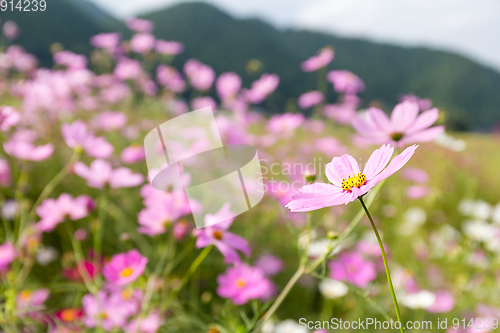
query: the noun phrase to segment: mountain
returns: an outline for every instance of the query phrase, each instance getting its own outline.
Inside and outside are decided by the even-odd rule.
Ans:
[[[500,121],[500,73],[457,54],[424,48],[410,48],[393,45],[376,43],[360,39],[340,38],[329,34],[300,30],[279,30],[258,19],[236,19],[207,3],[184,3],[141,16],[155,22],[155,34],[158,38],[181,41],[187,46],[185,52],[173,63],[179,66],[187,59],[193,57],[212,66],[217,72],[234,71],[242,75],[247,86],[254,78],[245,72],[245,63],[250,59],[258,59],[263,63],[265,72],[277,73],[281,78],[278,95],[278,102],[282,107],[288,98],[295,98],[301,94],[316,87],[317,77],[315,73],[305,73],[300,70],[300,63],[328,44],[333,46],[336,52],[334,60],[327,69],[347,69],[355,73],[365,81],[367,89],[361,96],[366,103],[374,101],[382,102],[387,108],[391,108],[402,94],[411,93],[432,99],[435,105],[447,111],[449,126],[458,129],[489,130],[493,122]]]
[[[61,43],[65,48],[78,53],[88,54],[91,49],[89,42],[91,36],[95,35],[101,32],[109,31],[124,30],[124,24],[86,0],[49,0],[45,11],[9,11],[1,12],[0,17],[1,21],[14,20],[20,27],[22,32],[20,38],[14,42],[23,46],[27,51],[36,55],[39,59],[42,65],[50,66],[52,62],[52,56],[49,50],[50,45],[54,43]]]

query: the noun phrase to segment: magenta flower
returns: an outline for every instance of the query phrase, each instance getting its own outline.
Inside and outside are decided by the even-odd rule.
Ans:
[[[202,63],[195,59],[189,59],[184,66],[184,72],[188,77],[193,88],[200,90],[208,90],[212,85],[214,81],[215,77],[215,73],[213,69],[209,66]]]
[[[20,33],[20,29],[18,25],[13,21],[8,20],[4,23],[2,28],[2,32],[5,37],[10,40],[14,40],[18,37]]]
[[[427,142],[433,140],[444,131],[444,126],[440,126],[430,127],[435,123],[439,116],[439,112],[436,108],[422,112],[419,116],[419,108],[416,103],[408,102],[404,102],[395,106],[390,119],[382,110],[372,107],[367,110],[365,117],[359,116],[353,120],[352,125],[359,135],[357,139],[361,142],[373,144],[388,143],[396,144],[400,146],[413,143],[422,142]]]
[[[265,100],[269,95],[275,91],[279,84],[279,76],[276,74],[271,74],[263,73],[261,78],[253,82],[250,90],[245,89],[242,91],[244,99],[248,102],[254,104],[259,104]]]
[[[93,201],[90,197],[84,195],[74,198],[69,194],[63,193],[56,199],[45,199],[42,203],[36,210],[37,214],[42,219],[35,225],[36,229],[42,232],[48,232],[53,231],[57,224],[64,222],[65,218],[68,217],[72,220],[78,220],[88,216],[89,211],[93,209],[95,205]]]
[[[298,104],[300,108],[304,109],[308,109],[323,102],[324,97],[322,92],[318,91],[310,91],[299,96],[298,100]]]
[[[176,55],[181,54],[184,50],[184,46],[182,43],[174,41],[157,40],[156,43],[155,48],[156,52],[157,52],[164,55]]]
[[[101,33],[97,35],[96,35],[91,38],[91,45],[96,48],[101,48],[107,50],[110,54],[114,54],[116,50],[120,40],[120,35],[117,33]]]
[[[88,131],[87,126],[82,120],[77,120],[70,124],[62,124],[62,133],[67,145],[71,148],[76,149],[83,149],[89,156],[97,158],[107,158],[112,154],[114,149],[112,145],[106,141],[103,137],[96,137]]]
[[[233,72],[228,72],[220,75],[216,82],[216,87],[217,93],[221,100],[226,100],[235,98],[237,94],[241,87],[242,81],[239,75]]]
[[[141,33],[148,33],[153,31],[154,27],[154,26],[153,22],[147,20],[135,18],[131,18],[126,21],[126,23],[127,27],[131,30]]]
[[[145,152],[143,146],[139,145],[134,145],[134,144],[130,146],[123,149],[121,155],[121,159],[124,163],[131,164],[145,159]]]
[[[32,161],[41,161],[46,159],[50,157],[54,151],[54,147],[51,143],[40,146],[35,147],[32,143],[28,141],[16,140],[11,140],[3,144],[5,152],[11,156],[21,160]]]
[[[9,267],[10,263],[15,259],[16,255],[15,249],[12,243],[11,242],[7,242],[1,245],[0,246],[0,273],[6,271]]]
[[[333,83],[335,91],[339,93],[353,94],[357,94],[365,89],[365,85],[363,81],[357,76],[349,71],[345,70],[337,70],[331,71],[327,74],[327,80],[332,83]]]
[[[317,55],[311,57],[305,61],[301,63],[301,69],[305,72],[312,72],[324,67],[332,61],[334,57],[334,53],[333,49],[329,47],[324,48],[319,50]]]
[[[102,113],[95,118],[95,122],[98,127],[106,131],[109,131],[119,129],[126,125],[127,121],[127,116],[122,112],[118,112],[108,111],[103,113]]]
[[[362,256],[355,252],[349,253],[345,252],[340,254],[338,260],[329,262],[330,278],[340,281],[345,281],[361,288],[365,288],[370,282],[376,279],[377,274],[375,264],[372,262],[365,260]]]
[[[213,111],[217,110],[217,104],[213,98],[209,96],[203,96],[201,97],[197,97],[192,99],[191,102],[191,106],[193,110],[196,110],[201,109],[206,107],[210,107]]]
[[[260,299],[265,300],[270,298],[274,292],[274,287],[261,269],[249,266],[246,264],[240,264],[236,266],[229,268],[225,273],[218,276],[217,279],[218,286],[217,291],[218,295],[224,298],[229,298],[235,305],[242,305],[253,299]]]
[[[361,172],[357,161],[351,156],[347,154],[338,157],[334,157],[331,162],[327,164],[325,172],[327,177],[331,184],[321,183],[316,183],[304,186],[300,190],[302,193],[292,196],[292,201],[285,206],[293,212],[302,212],[314,210],[335,205],[346,204],[353,201],[366,193],[380,181],[390,176],[403,167],[408,161],[414,153],[417,146],[415,145],[408,147],[400,154],[393,158],[389,164],[389,161],[393,154],[394,148],[384,144],[381,148],[375,150],[368,160],[364,168],[363,172]]]
[[[96,159],[90,165],[90,167],[79,161],[75,164],[73,169],[75,173],[87,181],[88,186],[96,188],[103,188],[105,184],[109,184],[110,187],[115,188],[134,187],[144,183],[144,178],[142,174],[134,173],[129,169],[125,167],[120,167],[116,169],[112,169],[111,165],[107,161]]]
[[[426,309],[428,312],[435,313],[447,313],[454,309],[455,303],[455,299],[452,294],[446,291],[439,291],[435,293],[434,294],[436,298],[436,299],[433,305]]]
[[[7,161],[3,159],[0,159],[0,186],[7,187],[10,183],[10,169],[9,165]]]
[[[196,245],[197,248],[203,248],[214,244],[224,256],[226,264],[239,262],[240,258],[236,250],[243,252],[246,256],[250,256],[250,249],[247,240],[237,235],[227,231],[235,218],[231,218],[224,220],[224,216],[230,216],[229,204],[225,204],[215,215],[207,214],[205,217],[205,228],[194,230],[193,233],[197,238]],[[219,223],[214,224],[214,221],[224,221]]]
[[[161,85],[174,92],[181,92],[185,90],[185,82],[183,78],[176,68],[170,66],[160,65],[157,68],[157,79],[160,84]]]
[[[127,252],[114,255],[111,260],[104,265],[102,272],[105,278],[110,282],[117,286],[123,286],[133,282],[144,273],[145,267],[148,262],[147,258],[142,256],[136,249]]]
[[[127,58],[122,58],[117,64],[114,70],[115,77],[122,81],[134,79],[138,78],[142,73],[142,67],[140,62]]]
[[[283,266],[284,266],[283,262],[279,257],[267,254],[261,255],[255,264],[256,267],[261,269],[265,274],[269,276],[273,276],[277,274],[283,270]]]
[[[154,48],[155,44],[155,39],[153,35],[148,33],[140,33],[133,36],[130,42],[131,49],[136,53],[145,54],[149,52]]]
[[[136,306],[130,302],[124,301],[122,296],[118,293],[114,293],[110,295],[101,290],[96,295],[88,294],[83,297],[82,304],[85,315],[83,318],[83,322],[87,328],[91,328],[99,326],[105,329],[104,330],[109,331],[115,328],[123,328],[126,324],[127,318],[135,312]]]
[[[49,296],[49,289],[39,289],[32,291],[28,290],[24,290],[19,292],[16,298],[16,305],[19,312],[23,314],[39,310],[43,304]]]
[[[20,113],[16,111],[13,107],[7,106],[0,106],[0,131],[6,131],[17,124],[21,119],[21,117]]]

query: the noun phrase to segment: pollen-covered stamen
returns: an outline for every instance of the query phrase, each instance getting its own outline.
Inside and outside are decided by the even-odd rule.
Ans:
[[[350,174],[347,178],[343,178],[341,184],[342,189],[346,191],[350,191],[353,187],[360,187],[366,183],[366,175],[360,172],[356,175],[350,176]]]

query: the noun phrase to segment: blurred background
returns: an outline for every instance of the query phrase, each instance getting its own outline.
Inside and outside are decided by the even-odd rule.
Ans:
[[[492,0],[395,1],[343,0],[339,1],[319,0],[310,1],[300,0],[283,1],[279,0],[238,1],[222,0],[202,2],[159,0],[51,0],[45,12],[1,12],[0,19],[16,21],[23,32],[16,42],[38,57],[42,66],[52,66],[51,44],[60,43],[66,49],[89,56],[91,49],[89,38],[101,32],[119,31],[127,39],[132,33],[125,28],[125,19],[134,16],[152,20],[155,25],[155,36],[160,39],[181,41],[185,46],[185,52],[176,58],[173,65],[179,68],[191,57],[212,65],[217,74],[231,70],[242,76],[244,85],[248,86],[255,78],[255,74],[265,72],[278,74],[282,78],[272,107],[265,106],[269,112],[293,111],[291,105],[302,92],[314,89],[317,83],[317,76],[300,71],[300,63],[326,45],[336,48],[335,61],[329,64],[327,69],[348,69],[356,74],[366,83],[367,89],[361,96],[364,107],[371,104],[391,108],[404,94],[411,93],[430,100],[446,114],[446,125],[449,130],[489,132],[496,129],[500,116],[500,2]]]

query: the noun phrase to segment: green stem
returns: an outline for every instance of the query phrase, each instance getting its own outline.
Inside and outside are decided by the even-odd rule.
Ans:
[[[107,202],[106,195],[106,189],[103,190],[99,199],[99,205],[98,218],[96,223],[93,237],[94,257],[94,264],[96,267],[100,264],[101,260],[102,253],[103,231],[104,220],[106,203]],[[98,280],[98,285],[100,285],[100,280]]]
[[[374,222],[371,215],[368,210],[362,198],[363,197],[358,197],[364,210],[366,214],[369,219],[378,241],[382,255],[385,269],[388,282],[394,305],[396,312],[397,318],[400,323],[400,329],[401,333],[404,333],[400,312],[397,300],[395,294],[390,273],[388,266],[385,250],[381,238]]]

